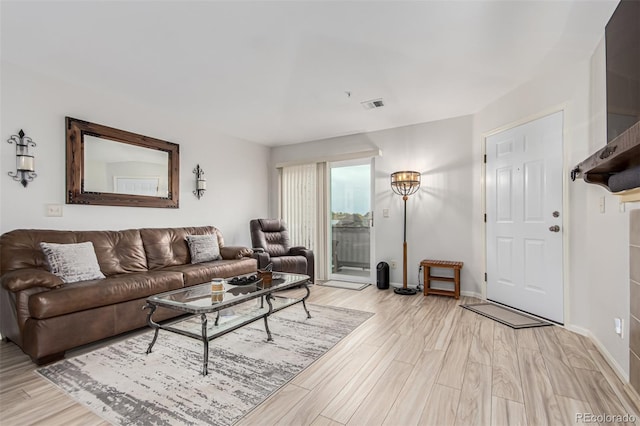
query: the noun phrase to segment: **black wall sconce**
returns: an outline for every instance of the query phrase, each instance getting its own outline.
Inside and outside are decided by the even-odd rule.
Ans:
[[[204,171],[200,168],[199,163],[196,168],[192,171],[196,176],[196,188],[193,192],[195,196],[199,199],[203,196],[206,189],[206,178],[204,178]]]
[[[26,137],[22,129],[21,129],[17,135],[13,135],[6,141],[9,143],[16,143],[16,172],[8,172],[8,175],[12,177],[15,180],[20,182],[24,187],[36,177],[37,177],[34,166],[34,156],[30,152],[30,147],[35,147],[36,143],[32,141],[31,137]]]

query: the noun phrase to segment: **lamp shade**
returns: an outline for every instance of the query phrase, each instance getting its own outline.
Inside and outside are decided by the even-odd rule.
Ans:
[[[391,174],[391,187],[394,192],[399,195],[406,196],[413,194],[419,189],[421,181],[421,173],[414,171],[399,171]]]

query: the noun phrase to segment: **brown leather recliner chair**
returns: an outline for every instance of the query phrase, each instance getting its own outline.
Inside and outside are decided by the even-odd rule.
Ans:
[[[253,256],[258,260],[258,268],[262,269],[270,263],[273,263],[273,271],[285,272],[303,274],[309,275],[311,283],[314,283],[314,256],[313,251],[301,246],[291,247],[286,223],[282,220],[278,219],[254,219],[250,221],[250,233],[254,252]]]

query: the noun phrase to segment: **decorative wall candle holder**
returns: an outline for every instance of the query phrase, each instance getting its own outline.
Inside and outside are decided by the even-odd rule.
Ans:
[[[207,188],[206,183],[206,178],[204,178],[204,171],[200,167],[198,163],[197,166],[193,171],[196,176],[196,188],[193,192],[195,196],[199,199],[203,196]]]
[[[18,181],[25,187],[36,177],[34,161],[34,155],[30,153],[30,147],[35,147],[36,143],[29,137],[25,136],[22,128],[17,135],[13,135],[6,141],[9,143],[16,143],[16,172],[7,172],[14,180]]]

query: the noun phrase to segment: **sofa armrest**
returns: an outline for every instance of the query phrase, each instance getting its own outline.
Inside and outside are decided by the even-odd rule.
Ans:
[[[35,287],[55,288],[63,285],[63,281],[57,276],[47,271],[40,269],[29,269],[19,269],[8,272],[0,278],[1,283],[4,288],[12,292],[16,292],[30,288]]]
[[[249,248],[241,246],[225,246],[220,248],[220,253],[223,259],[227,260],[240,259],[243,257],[252,257],[253,251]]]

